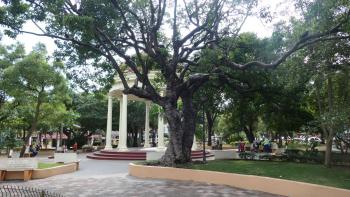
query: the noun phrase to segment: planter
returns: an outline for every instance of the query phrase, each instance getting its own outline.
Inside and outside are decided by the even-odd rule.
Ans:
[[[31,179],[41,179],[46,178],[57,175],[62,174],[71,173],[77,171],[79,166],[79,162],[75,162],[77,163],[72,163],[60,166],[44,169],[37,169],[33,170],[33,175],[32,173]],[[23,180],[23,172],[17,171],[8,171],[6,174],[5,180]]]
[[[319,185],[294,181],[266,177],[228,173],[208,171],[177,168],[138,165],[131,163],[129,166],[129,174],[136,177],[143,178],[164,179],[186,181],[192,181],[224,185],[240,188],[251,190],[255,190],[280,195],[287,196],[310,197],[308,196],[327,197],[331,196],[344,197],[350,197],[350,190],[343,189]]]

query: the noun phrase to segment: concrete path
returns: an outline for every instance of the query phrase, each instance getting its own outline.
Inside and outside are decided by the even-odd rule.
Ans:
[[[276,196],[269,194],[255,191],[245,190],[219,185],[191,182],[142,179],[132,177],[128,175],[128,165],[131,161],[107,161],[91,160],[86,158],[84,154],[78,155],[81,159],[80,170],[74,173],[55,176],[45,179],[33,180],[26,182],[6,182],[6,185],[19,185],[45,189],[54,192],[59,193],[67,197],[74,197],[97,196],[106,197],[110,196],[137,197],[141,196],[144,197],[198,197],[221,196],[225,197],[240,196]]]

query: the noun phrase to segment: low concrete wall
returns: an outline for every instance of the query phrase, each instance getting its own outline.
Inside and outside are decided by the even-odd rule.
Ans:
[[[342,189],[331,187],[299,182],[266,177],[228,173],[198,170],[151,166],[143,166],[130,163],[129,166],[129,174],[136,177],[145,178],[164,179],[188,181],[192,181],[216,184],[226,185],[245,189],[261,191],[269,193],[287,196],[310,197],[310,196],[325,197],[333,196],[340,197],[350,197],[350,190]]]
[[[165,154],[165,151],[158,151],[156,152],[146,152],[146,159],[147,161],[158,160]]]
[[[79,164],[77,163],[72,163],[64,165],[45,169],[37,169],[33,170],[32,179],[41,179],[46,178],[57,175],[62,174],[75,172],[77,169]],[[23,180],[23,171],[8,171],[6,174],[5,180]]]
[[[228,149],[230,150],[210,150],[209,149],[210,153],[214,154],[216,160],[217,159],[240,159],[239,154],[236,150],[232,149]]]
[[[5,180],[23,180],[24,176],[24,175],[23,171],[10,171],[6,172],[6,175]]]
[[[46,178],[57,175],[62,174],[71,173],[76,171],[77,169],[77,163],[71,163],[69,164],[63,165],[45,169],[38,169],[34,170],[32,177],[32,179],[41,179]]]

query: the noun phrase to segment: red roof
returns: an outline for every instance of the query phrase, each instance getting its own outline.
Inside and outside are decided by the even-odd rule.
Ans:
[[[41,135],[42,139],[57,139],[57,133],[53,133],[52,135],[49,134]],[[68,138],[63,132],[62,135],[62,139],[68,139]],[[58,133],[58,138],[60,138],[60,133]]]

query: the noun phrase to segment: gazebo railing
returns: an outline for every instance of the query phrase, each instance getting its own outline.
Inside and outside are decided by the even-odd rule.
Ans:
[[[48,190],[34,188],[21,186],[13,185],[0,185],[0,196],[3,197],[63,197],[63,195],[62,195],[47,191]]]

